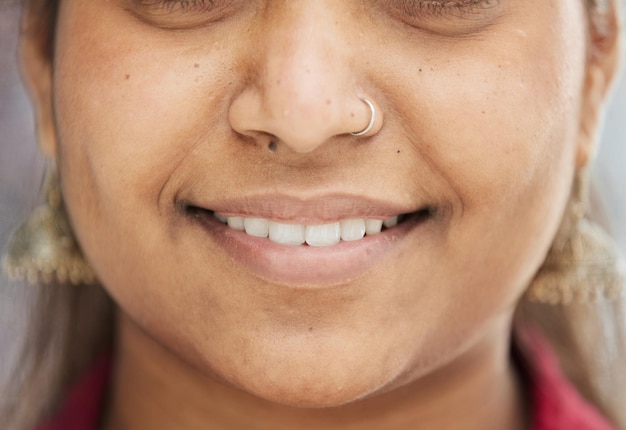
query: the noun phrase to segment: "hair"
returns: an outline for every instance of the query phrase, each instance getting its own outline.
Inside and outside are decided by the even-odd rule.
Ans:
[[[0,425],[6,430],[21,430],[33,427],[57,408],[71,382],[91,364],[96,357],[113,348],[115,305],[100,286],[82,286],[65,285],[29,286],[7,282],[6,289],[13,288],[25,297],[26,315],[31,315],[22,337],[22,348],[10,381],[0,399]],[[516,328],[529,326],[538,327],[551,343],[567,376],[577,387],[583,396],[593,403],[620,428],[626,428],[626,374],[623,363],[626,358],[626,314],[624,301],[561,305],[544,305],[521,300],[515,322]],[[55,24],[60,0],[22,0],[23,6],[30,16],[35,17],[39,23],[25,30],[41,32],[41,53],[53,59]],[[589,13],[589,34],[594,46],[600,46],[603,39],[608,37],[605,18],[611,0],[585,0]]]

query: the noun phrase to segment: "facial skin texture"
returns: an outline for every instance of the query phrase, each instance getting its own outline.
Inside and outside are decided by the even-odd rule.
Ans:
[[[508,428],[520,410],[519,390],[508,364],[510,323],[515,305],[542,261],[559,223],[576,167],[586,160],[608,72],[587,62],[583,3],[572,0],[501,0],[459,16],[459,11],[410,15],[395,3],[379,1],[219,1],[213,9],[149,6],[151,2],[74,0],[61,2],[49,93],[45,73],[30,75],[42,123],[43,148],[58,161],[66,204],[80,243],[104,285],[121,308],[119,374],[115,387],[117,398],[135,402],[135,418],[151,406],[138,400],[149,385],[156,400],[168,392],[190,399],[189,410],[225,398],[299,418],[336,420],[359,402],[333,409],[297,410],[262,402],[318,408],[344,405],[369,396],[361,410],[413,409],[421,423],[490,418],[494,428]],[[341,192],[391,202],[414,210],[429,205],[436,215],[401,239],[392,252],[370,270],[332,287],[314,289],[269,282],[238,264],[180,208],[183,201],[215,201],[271,193],[310,198]],[[360,96],[371,98],[381,115],[373,133],[361,139],[347,135],[367,124],[368,112]],[[129,382],[143,372],[160,378],[156,384]],[[457,407],[458,414],[436,414],[436,404]],[[134,417],[119,412],[113,427],[128,425]],[[394,425],[408,425],[414,417],[399,415]],[[278,150],[268,151],[269,135],[277,137]],[[165,412],[170,401],[152,408]],[[124,409],[121,399],[112,408]]]

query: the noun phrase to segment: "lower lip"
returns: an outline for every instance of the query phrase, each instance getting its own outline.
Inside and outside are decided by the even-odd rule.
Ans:
[[[251,236],[242,231],[232,229],[220,222],[208,211],[201,211],[196,214],[201,226],[231,258],[257,277],[269,282],[293,287],[320,288],[344,284],[364,274],[382,262],[399,248],[410,232],[427,221],[429,216],[411,216],[395,227],[356,241],[342,241],[337,245],[325,247],[315,247],[304,245],[296,246],[284,245],[273,242],[266,238],[259,238]]]

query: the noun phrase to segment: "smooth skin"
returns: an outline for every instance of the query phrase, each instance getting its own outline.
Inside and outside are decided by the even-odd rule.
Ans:
[[[544,258],[561,219],[575,171],[585,165],[592,152],[601,109],[616,64],[615,16],[609,16],[609,38],[590,40],[582,0],[500,0],[433,11],[409,8],[414,2],[367,0],[236,0],[192,5],[128,0],[63,0],[60,5],[53,62],[40,52],[36,33],[24,33],[22,52],[25,78],[35,102],[42,150],[58,163],[66,204],[81,245],[107,291],[119,305],[117,364],[105,425],[106,429],[336,429],[521,429],[527,426],[524,388],[510,362],[511,320],[516,304]],[[392,254],[358,277],[331,287],[315,289],[269,283],[232,261],[181,207],[182,200],[216,200],[270,192],[311,197],[338,191],[417,207],[436,207],[436,215],[401,239]],[[369,136],[357,138],[348,135],[365,127],[370,113],[358,97],[367,95],[375,104],[381,116]],[[279,142],[275,151],[267,149],[271,138]]]

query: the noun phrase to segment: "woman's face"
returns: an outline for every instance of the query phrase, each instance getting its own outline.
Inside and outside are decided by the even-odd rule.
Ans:
[[[205,1],[74,0],[61,2],[51,86],[56,139],[44,145],[56,153],[66,203],[79,240],[104,285],[123,311],[151,336],[192,366],[259,396],[286,404],[319,406],[339,404],[411,382],[459,359],[504,333],[517,301],[542,261],[558,225],[586,133],[581,133],[580,113],[587,109],[585,11],[580,0],[503,0],[463,1],[447,7],[416,1],[255,0]],[[225,226],[210,211],[230,217],[258,218],[301,226],[335,223],[346,219],[385,219],[410,213],[399,225],[361,239],[324,247],[284,245]],[[371,98],[379,114],[375,129],[365,138],[349,135],[367,125],[370,110],[358,97]]]

